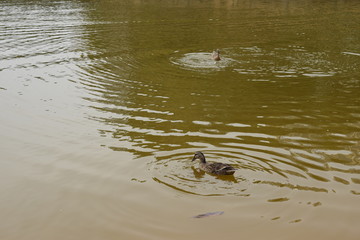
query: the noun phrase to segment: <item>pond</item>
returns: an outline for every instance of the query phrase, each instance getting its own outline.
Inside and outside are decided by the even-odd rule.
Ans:
[[[357,239],[360,233],[358,222],[360,213],[360,1],[269,0],[210,0],[200,1],[112,0],[96,1],[74,0],[47,1],[43,0],[1,0],[0,5],[0,146],[1,151],[0,170],[0,214],[2,218],[0,233],[1,239],[217,239],[222,238],[279,239]],[[238,169],[233,176],[215,176],[199,171],[198,162],[191,162],[196,151],[202,151],[208,161],[228,163]],[[210,55],[216,49],[220,49],[221,61],[214,61]]]

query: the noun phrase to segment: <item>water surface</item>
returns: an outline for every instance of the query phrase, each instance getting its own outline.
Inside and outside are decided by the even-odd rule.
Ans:
[[[0,214],[3,218],[0,229],[1,239],[217,239],[221,237],[267,239],[357,239],[359,232],[357,221],[360,216],[360,28],[360,4],[356,1],[117,1],[17,1],[0,1],[0,117],[1,180]],[[230,163],[239,169],[233,177],[217,177],[202,173],[191,161],[194,151],[203,151],[208,160]],[[221,49],[222,61],[211,61],[211,51]],[[220,216],[198,219],[192,217],[215,212],[225,212]]]

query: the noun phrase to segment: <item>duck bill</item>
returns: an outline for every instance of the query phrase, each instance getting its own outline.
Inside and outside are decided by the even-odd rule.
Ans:
[[[192,160],[192,162],[196,160],[197,158],[194,156]]]

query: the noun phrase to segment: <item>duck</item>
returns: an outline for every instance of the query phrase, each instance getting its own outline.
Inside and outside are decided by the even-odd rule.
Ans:
[[[228,164],[216,162],[210,162],[212,163],[206,162],[206,160],[205,156],[201,151],[197,151],[194,156],[192,160],[192,162],[198,159],[200,162],[199,167],[201,170],[211,174],[220,175],[233,175],[236,170],[235,168]]]
[[[213,51],[212,56],[213,60],[218,61],[222,60],[221,59],[220,57],[220,53],[219,49],[217,49]]]

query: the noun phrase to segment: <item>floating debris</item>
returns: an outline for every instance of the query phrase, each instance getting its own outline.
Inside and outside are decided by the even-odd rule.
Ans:
[[[202,214],[197,215],[192,218],[201,218],[213,216],[218,216],[223,214],[225,212],[223,211],[218,211],[214,212],[210,212]]]

